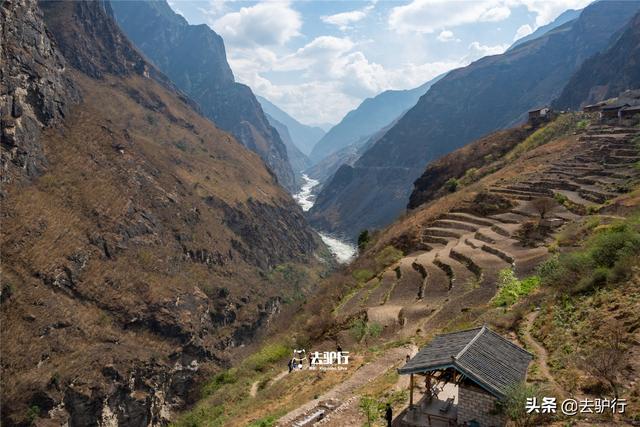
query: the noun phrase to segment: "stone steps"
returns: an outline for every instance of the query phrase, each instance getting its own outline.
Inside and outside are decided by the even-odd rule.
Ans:
[[[493,222],[486,218],[479,217],[474,215],[462,212],[452,212],[445,214],[441,215],[440,218],[444,219],[448,219],[460,222],[464,222],[478,225],[483,226],[489,226],[493,225]]]
[[[474,232],[480,227],[477,225],[464,222],[452,220],[444,220],[440,219],[435,221],[432,225],[439,228],[444,229],[451,229],[467,231]]]
[[[427,227],[423,232],[423,236],[434,237],[439,237],[459,239],[462,233],[453,231],[451,229],[435,227]]]

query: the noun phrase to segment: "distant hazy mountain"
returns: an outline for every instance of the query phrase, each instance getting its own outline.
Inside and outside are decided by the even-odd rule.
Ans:
[[[576,10],[570,9],[562,13],[554,20],[550,23],[545,25],[538,28],[532,33],[519,39],[513,43],[509,50],[511,50],[520,45],[524,43],[538,38],[552,30],[566,23],[575,19],[579,16],[583,9]]]
[[[433,83],[442,77],[440,76],[416,88],[408,90],[388,90],[372,98],[367,98],[355,109],[351,111],[317,143],[310,155],[312,162],[316,163],[328,156],[360,140],[364,142],[374,133],[387,126],[404,112],[415,105],[419,98],[427,92]]]
[[[181,16],[175,13],[164,0],[156,1],[113,1],[112,6],[118,23],[125,33],[143,53],[183,91],[199,104],[204,114],[222,129],[228,131],[245,146],[258,154],[273,171],[282,185],[290,190],[295,188],[293,172],[288,160],[286,148],[277,132],[268,122],[260,105],[249,87],[235,82],[232,72],[227,62],[223,39],[206,25],[191,25]]]
[[[539,38],[523,44],[503,54],[483,58],[466,67],[452,71],[439,81],[381,138],[351,166],[343,165],[317,197],[316,203],[309,213],[312,224],[323,230],[353,236],[361,229],[383,227],[405,210],[413,183],[422,173],[428,163],[488,133],[517,123],[526,117],[526,112],[532,107],[548,104],[557,97],[571,77],[585,60],[608,46],[611,36],[624,27],[640,7],[640,2],[618,1],[600,1],[592,4],[583,10],[579,18],[550,31]]]
[[[640,88],[640,14],[637,14],[621,32],[614,37],[610,47],[605,51],[595,55],[587,60],[574,75],[565,87],[558,99],[554,103],[555,108],[570,109],[577,109],[584,105],[596,102],[616,96],[623,90]]]
[[[299,122],[287,113],[265,98],[260,96],[256,96],[263,109],[267,114],[287,127],[292,141],[302,153],[308,156],[317,142],[325,135],[325,131],[319,127],[305,125]]]
[[[296,179],[296,183],[298,186],[302,183],[301,178],[302,172],[307,168],[311,166],[311,163],[308,157],[301,151],[298,148],[291,138],[289,129],[281,122],[272,117],[269,113],[265,113],[269,122],[278,132],[287,149],[288,158],[293,170]]]

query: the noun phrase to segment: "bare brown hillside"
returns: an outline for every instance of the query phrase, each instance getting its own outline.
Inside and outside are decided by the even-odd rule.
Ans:
[[[3,33],[13,31],[43,41],[51,50],[51,68],[29,61],[38,47],[29,42],[19,45],[9,38],[2,57],[20,73],[7,83],[13,96],[1,99],[13,114],[12,130],[24,125],[27,117],[43,117],[41,107],[51,100],[57,121],[29,122],[30,144],[6,140],[3,126],[2,249],[2,425],[54,425],[85,426],[116,422],[121,426],[161,425],[199,389],[195,385],[200,375],[226,364],[230,350],[248,342],[264,330],[287,299],[307,290],[270,272],[284,265],[308,275],[312,284],[318,243],[299,209],[256,154],[250,152],[195,111],[192,104],[134,50],[111,19],[107,2],[47,2],[42,9],[32,0],[3,2]],[[45,81],[50,69],[62,74],[77,93],[59,112],[51,91],[40,89],[41,102],[32,102],[21,85],[29,81]],[[24,104],[23,111],[11,110],[11,102]]]

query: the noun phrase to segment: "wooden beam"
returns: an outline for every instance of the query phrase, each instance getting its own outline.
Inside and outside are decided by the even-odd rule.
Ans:
[[[409,407],[412,408],[413,408],[413,397],[414,379],[414,374],[410,374],[410,398]]]

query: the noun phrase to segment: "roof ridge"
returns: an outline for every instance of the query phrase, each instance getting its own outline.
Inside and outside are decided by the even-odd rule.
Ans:
[[[523,348],[515,344],[501,335],[495,332],[488,328],[486,329],[493,334],[501,339],[512,347],[520,351],[521,352],[525,353],[533,358],[534,358],[534,355]]]
[[[471,328],[460,330],[452,332],[436,334],[435,337],[440,337],[445,336],[467,332],[478,329],[481,329],[484,325],[482,326],[478,326]]]
[[[459,359],[468,349],[483,333],[487,328],[486,329],[486,324],[483,324],[483,325],[473,339],[469,341],[461,351],[455,356],[452,357],[455,359]]]

